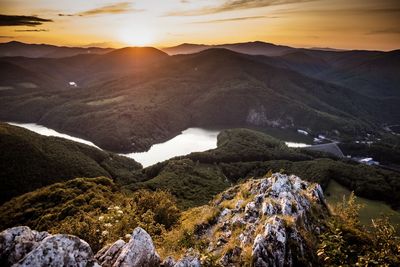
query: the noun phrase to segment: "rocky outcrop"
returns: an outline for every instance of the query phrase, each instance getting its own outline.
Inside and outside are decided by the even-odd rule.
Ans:
[[[215,202],[214,206],[221,211],[214,225],[207,225],[207,229],[203,229],[202,234],[209,242],[208,252],[215,256],[219,257],[219,263],[223,266],[237,266],[250,261],[256,266],[297,266],[305,264],[310,265],[315,258],[314,250],[306,240],[312,239],[318,230],[318,216],[327,213],[326,206],[321,187],[317,184],[310,184],[293,175],[289,176],[277,172],[270,177],[254,180],[250,180],[243,184],[234,187],[224,192]],[[320,215],[313,214],[315,210]]]
[[[315,261],[315,248],[311,247],[313,239],[320,230],[321,226],[319,220],[324,218],[327,211],[321,187],[317,184],[308,183],[293,175],[289,176],[277,173],[269,177],[258,179],[251,179],[244,183],[233,187],[220,194],[210,206],[210,210],[217,211],[214,218],[196,226],[195,236],[197,240],[203,240],[202,244],[208,244],[205,250],[199,251],[190,248],[181,259],[176,260],[171,257],[166,257],[162,263],[150,236],[146,231],[139,227],[134,230],[129,241],[119,240],[103,248],[94,256],[91,249],[87,243],[77,237],[69,235],[51,235],[46,232],[37,232],[23,226],[8,229],[0,233],[0,265],[11,266],[92,266],[117,267],[126,266],[137,267],[141,266],[146,267],[160,266],[171,267],[199,267],[206,262],[210,266],[210,254],[213,261],[222,266],[239,266],[250,263],[255,266],[311,266]]]
[[[102,266],[107,267],[117,267],[121,266],[138,267],[151,267],[160,265],[160,258],[156,251],[150,236],[146,231],[139,227],[137,227],[133,232],[130,241],[127,243],[121,240],[116,241],[115,243],[101,250],[96,254],[96,258]]]
[[[99,266],[94,259],[92,251],[89,244],[75,236],[58,234],[56,235],[47,237],[41,241],[38,247],[33,250],[13,266],[15,267],[44,266],[77,266],[82,267]]]
[[[176,263],[174,266],[175,267],[201,267],[201,262],[198,256],[192,256],[189,255],[185,256],[177,262]]]
[[[126,242],[122,240],[119,240],[114,243],[106,246],[101,249],[95,256],[95,257],[101,265],[101,266],[106,267],[111,267],[116,261],[120,254],[122,249],[126,244]]]
[[[75,236],[58,234],[56,235],[51,235],[46,232],[41,232],[33,231],[25,226],[8,229],[0,233],[0,250],[1,264],[7,266],[52,266],[56,267],[61,266],[98,266],[94,259],[92,251],[89,245],[84,241]]]
[[[10,265],[16,263],[22,259],[23,257],[36,248],[43,239],[50,235],[46,232],[42,232],[32,231],[29,227],[23,226],[11,228],[0,233],[0,265]]]
[[[0,233],[0,266],[12,266],[16,267],[21,266],[85,266],[89,267],[93,266],[116,267],[124,266],[135,267],[151,267],[160,265],[160,258],[156,251],[151,238],[147,232],[138,226],[133,232],[130,241],[127,243],[122,240],[118,240],[113,244],[104,247],[94,256],[89,244],[75,236],[58,234],[53,236],[46,232],[37,232],[25,226],[21,226],[8,229]],[[187,266],[185,265],[176,265],[174,262],[174,266]]]
[[[280,128],[294,127],[294,121],[292,117],[288,116],[284,116],[280,118],[277,118],[273,119],[268,117],[267,115],[268,113],[263,105],[259,105],[261,106],[254,107],[249,109],[246,119],[246,123],[257,126],[261,126],[282,127]]]

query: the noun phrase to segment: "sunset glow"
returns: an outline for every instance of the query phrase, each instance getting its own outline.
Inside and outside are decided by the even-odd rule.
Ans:
[[[120,29],[118,32],[118,37],[117,37],[120,42],[128,46],[148,46],[153,44],[155,40],[155,33],[149,28],[141,27],[139,28],[135,28],[131,29],[127,28]]]
[[[370,49],[387,50],[398,49],[400,42],[399,20],[400,14],[400,2],[396,0],[356,0],[352,1],[344,0],[252,0],[248,1],[230,0],[206,0],[202,1],[188,0],[170,0],[166,1],[146,0],[127,1],[113,0],[80,1],[74,0],[39,0],[35,1],[17,0],[2,0],[0,5],[2,17],[0,23],[0,43],[15,40],[31,43],[48,43],[60,45],[90,45],[120,47],[129,45],[165,47],[187,42],[194,43],[214,44],[252,41],[257,40],[300,47],[331,47],[349,49]],[[30,20],[24,16],[31,16]]]

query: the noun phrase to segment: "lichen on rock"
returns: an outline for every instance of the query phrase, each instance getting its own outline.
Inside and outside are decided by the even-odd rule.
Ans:
[[[106,249],[100,251],[96,254],[96,258],[104,267],[110,266],[117,267],[121,266],[140,267],[151,267],[160,265],[160,258],[155,249],[154,245],[150,236],[146,231],[139,227],[136,227],[131,236],[130,241],[126,243],[120,239]]]
[[[210,255],[213,259],[217,258],[217,264],[224,266],[238,266],[251,263],[255,266],[296,266],[313,262],[315,250],[310,239],[315,238],[315,233],[318,217],[328,213],[321,188],[318,184],[314,184],[301,180],[298,176],[276,173],[269,177],[258,179],[250,179],[242,184],[237,185],[220,194],[210,205],[210,209],[221,210],[218,216],[212,223],[202,224],[202,230],[196,237],[199,242],[208,244],[207,248],[201,252]],[[318,215],[313,214],[317,211]]]
[[[94,259],[92,251],[89,244],[75,236],[58,234],[56,235],[51,235],[46,232],[39,232],[32,230],[29,227],[23,226],[8,229],[0,233],[0,264],[7,266],[15,266],[13,267],[23,266],[99,266]]]

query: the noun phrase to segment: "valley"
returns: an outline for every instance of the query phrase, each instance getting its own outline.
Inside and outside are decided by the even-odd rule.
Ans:
[[[61,132],[67,132],[79,137],[90,140],[97,146],[116,152],[141,152],[147,150],[154,144],[164,142],[188,128],[274,127],[284,129],[304,129],[315,135],[321,134],[336,139],[345,139],[351,136],[354,141],[371,133],[379,134],[383,132],[381,125],[395,123],[400,117],[397,107],[398,96],[394,86],[389,84],[383,90],[389,90],[385,97],[377,97],[371,93],[349,89],[349,84],[334,82],[329,79],[304,72],[305,68],[293,70],[296,62],[281,63],[282,58],[241,54],[230,50],[213,48],[194,54],[170,56],[155,48],[124,48],[101,55],[78,55],[71,57],[56,59],[12,57],[3,57],[0,61],[11,66],[3,69],[1,86],[15,86],[16,82],[34,82],[38,88],[24,88],[0,91],[0,120],[37,123]],[[309,51],[330,64],[332,68],[339,64],[350,64],[340,60],[342,55],[338,52]],[[374,58],[389,56],[385,52],[379,53],[365,51],[365,58],[371,58],[371,64],[378,64]],[[396,78],[395,72],[388,72],[379,79],[387,81],[386,74],[392,80]],[[354,53],[355,60],[352,64],[366,64],[357,61],[360,55]],[[78,84],[77,88],[66,86],[71,80]],[[22,71],[30,74],[20,76],[19,81],[14,76]],[[369,73],[360,73],[362,79],[368,79]],[[47,77],[42,77],[40,73],[48,73]],[[128,64],[122,59],[130,59]]]

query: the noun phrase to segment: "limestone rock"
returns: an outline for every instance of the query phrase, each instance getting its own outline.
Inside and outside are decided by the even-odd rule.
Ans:
[[[41,241],[49,235],[47,232],[42,232],[32,231],[29,227],[25,226],[19,226],[12,228],[8,229],[0,233],[0,261],[1,265],[10,265],[15,263],[22,259],[23,257],[38,246]]]
[[[208,243],[207,252],[217,256],[219,264],[223,266],[239,266],[250,261],[256,266],[294,266],[304,264],[303,259],[312,259],[315,251],[305,240],[304,234],[307,233],[307,238],[316,233],[315,216],[309,216],[316,211],[328,214],[322,190],[318,184],[312,184],[302,180],[298,176],[276,173],[269,177],[258,179],[251,179],[222,193],[220,198],[213,202],[215,207],[222,211],[213,224],[207,225],[208,229],[204,229],[197,237]],[[209,234],[217,232],[216,237]],[[226,209],[232,206],[236,208]]]
[[[169,256],[165,258],[161,265],[163,267],[174,267],[176,263],[173,257]]]
[[[178,261],[174,266],[175,267],[201,267],[201,262],[198,256],[187,255]]]
[[[122,240],[119,240],[114,243],[108,246],[103,247],[95,256],[96,260],[99,262],[102,267],[111,267],[116,260],[120,254],[122,249],[126,244],[126,242]]]
[[[49,236],[42,240],[38,246],[17,263],[13,267],[44,266],[77,266],[81,267],[88,266],[99,266],[95,261],[89,244],[75,236],[58,234]]]
[[[133,232],[130,241],[120,248],[119,254],[112,266],[117,267],[127,266],[132,267],[151,267],[160,265],[160,260],[159,256],[156,251],[150,236],[146,231],[139,227],[137,227]],[[109,250],[114,246],[115,249],[119,246],[114,244]],[[98,257],[102,259],[102,256]],[[118,253],[117,251],[113,254]]]

